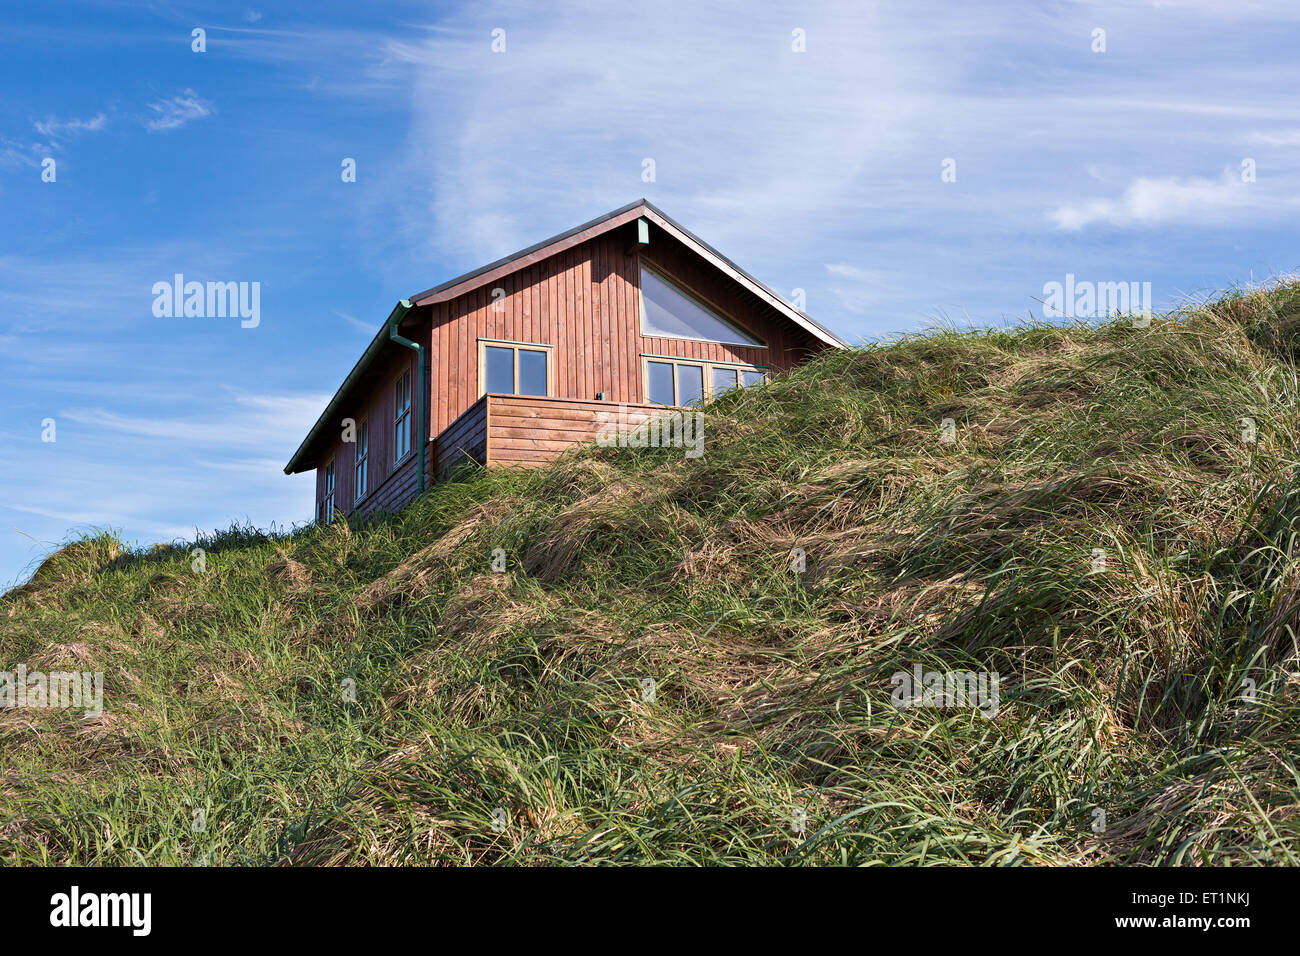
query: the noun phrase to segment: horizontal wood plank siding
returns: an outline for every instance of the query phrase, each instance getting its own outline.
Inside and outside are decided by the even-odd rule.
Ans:
[[[497,466],[541,466],[576,447],[593,443],[605,416],[618,416],[620,403],[492,394],[487,397],[487,464]],[[625,404],[629,424],[636,424],[663,410],[660,406]]]
[[[469,459],[482,464],[486,462],[487,444],[488,402],[485,396],[476,402],[452,423],[435,441],[433,470],[436,478],[443,478],[458,465]]]
[[[352,518],[364,518],[386,512],[396,511],[415,498],[417,491],[417,479],[416,456],[412,454],[402,463],[379,485],[359,503],[351,513]]]

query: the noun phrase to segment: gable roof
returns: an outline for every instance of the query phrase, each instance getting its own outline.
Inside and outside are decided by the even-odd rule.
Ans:
[[[581,225],[410,297],[416,307],[450,300],[492,281],[642,217],[657,225],[796,324],[827,345],[838,348],[848,347],[846,342],[788,302],[775,292],[645,199],[642,198]]]
[[[350,390],[384,349],[389,337],[389,326],[400,310],[449,301],[497,279],[643,217],[661,228],[798,326],[832,348],[847,348],[846,342],[788,302],[775,292],[645,199],[641,198],[604,215],[400,301],[321,414],[284,469],[287,475],[315,468],[315,462],[307,457],[317,438],[347,397]]]

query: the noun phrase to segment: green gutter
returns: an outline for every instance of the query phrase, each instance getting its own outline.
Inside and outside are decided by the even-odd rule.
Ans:
[[[327,428],[332,429],[337,427],[335,416],[349,397],[354,385],[368,370],[390,340],[389,332],[393,325],[393,317],[400,321],[412,307],[410,300],[401,300],[395,308],[349,373],[283,470],[287,474],[293,474],[317,467],[315,462],[307,463],[309,454],[319,438]]]
[[[416,418],[420,432],[419,454],[417,484],[417,495],[422,495],[425,489],[425,474],[428,440],[429,424],[427,420],[427,392],[425,387],[426,371],[426,351],[424,346],[399,334],[397,330],[402,319],[412,307],[410,300],[400,300],[390,316],[387,324],[390,340],[416,351],[418,358],[418,369],[416,383],[414,389],[416,404]]]

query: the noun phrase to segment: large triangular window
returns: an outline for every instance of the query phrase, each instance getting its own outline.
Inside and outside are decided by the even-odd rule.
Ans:
[[[644,335],[700,340],[759,347],[764,347],[764,343],[715,313],[659,272],[642,264],[641,271],[642,326]]]

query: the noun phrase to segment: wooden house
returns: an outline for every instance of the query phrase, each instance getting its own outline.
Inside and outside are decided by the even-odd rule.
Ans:
[[[752,385],[802,362],[814,352],[846,344],[644,199],[399,302],[286,465],[286,474],[317,471],[317,520],[400,508],[466,458],[490,466],[543,464],[576,443],[592,441],[603,413],[623,407],[636,415],[696,404],[730,388]]]

